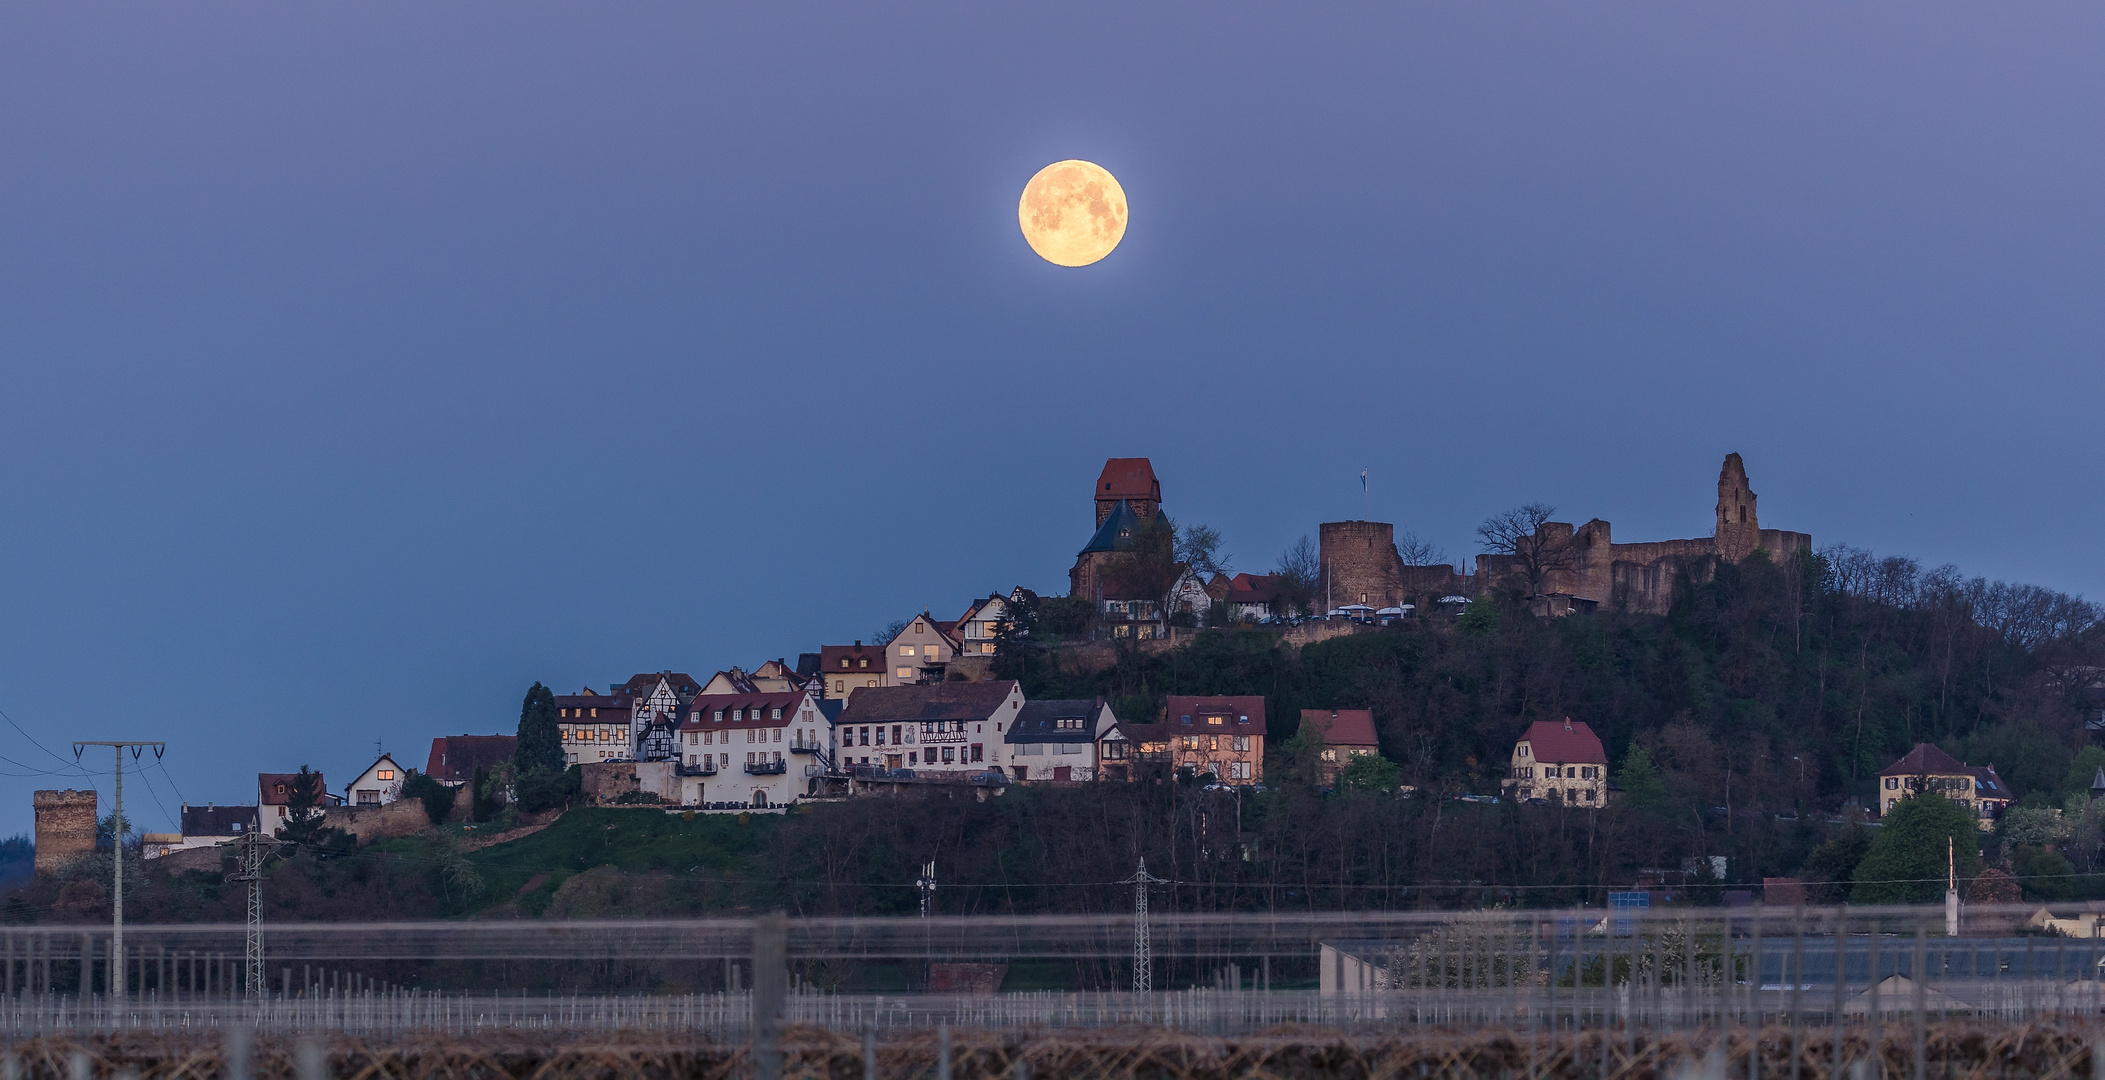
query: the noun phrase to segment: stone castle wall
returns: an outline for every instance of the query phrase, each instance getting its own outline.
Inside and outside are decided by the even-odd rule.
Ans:
[[[53,872],[74,857],[94,851],[97,819],[97,791],[82,790],[37,790],[32,795],[35,829],[34,870],[39,873]]]

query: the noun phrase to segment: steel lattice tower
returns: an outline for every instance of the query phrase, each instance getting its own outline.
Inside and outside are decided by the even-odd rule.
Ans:
[[[265,995],[264,952],[261,895],[261,862],[262,848],[256,830],[251,830],[244,836],[239,856],[239,871],[233,879],[248,883],[248,894],[245,941],[245,960],[248,996],[259,1002]]]
[[[1136,910],[1134,953],[1133,991],[1137,993],[1151,993],[1152,979],[1151,939],[1148,918],[1147,885],[1168,883],[1167,880],[1154,877],[1146,871],[1144,857],[1139,860],[1136,874],[1120,883],[1135,885]]]

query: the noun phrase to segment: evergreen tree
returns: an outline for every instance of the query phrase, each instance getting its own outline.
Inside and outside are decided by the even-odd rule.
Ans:
[[[1628,802],[1634,809],[1655,810],[1665,806],[1667,799],[1667,788],[1659,770],[1642,746],[1631,745],[1617,778]]]
[[[536,772],[560,773],[566,766],[565,755],[561,745],[557,709],[552,691],[536,681],[525,696],[518,726],[514,762],[520,775]]]
[[[1852,902],[1874,904],[1929,903],[1942,898],[1946,888],[1948,843],[1956,858],[1957,874],[1963,881],[1979,873],[1982,867],[1974,818],[1966,809],[1930,790],[1902,800],[1885,814],[1878,834],[1872,841],[1856,871]]]
[[[325,795],[322,775],[303,764],[291,781],[287,797],[288,813],[286,821],[278,833],[280,838],[295,843],[313,843],[322,831]]]

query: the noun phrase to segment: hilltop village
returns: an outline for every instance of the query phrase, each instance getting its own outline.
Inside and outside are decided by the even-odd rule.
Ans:
[[[800,804],[947,792],[985,799],[1013,788],[1179,780],[1214,790],[1261,790],[1291,736],[1300,780],[1323,792],[1343,784],[1408,793],[1369,708],[1304,708],[1273,716],[1263,695],[1160,695],[1136,712],[1132,698],[1030,696],[1010,669],[1017,655],[1050,652],[1067,666],[1110,663],[1121,651],[1162,652],[1219,632],[1271,634],[1291,648],[1402,627],[1455,627],[1491,596],[1546,623],[1597,610],[1664,615],[1676,595],[1754,560],[1789,569],[1813,552],[1808,534],[1763,528],[1743,461],[1732,453],[1718,472],[1713,536],[1620,544],[1602,519],[1574,526],[1532,506],[1492,519],[1478,533],[1490,549],[1467,568],[1415,559],[1386,521],[1326,521],[1270,574],[1225,573],[1213,562],[1217,536],[1170,521],[1161,482],[1147,458],[1110,458],[1096,478],[1066,597],[1041,596],[1020,587],[971,599],[951,618],[925,610],[900,619],[882,640],[848,642],[706,675],[664,669],[569,693],[533,686],[514,734],[435,735],[423,762],[382,754],[334,788],[319,770],[259,774],[254,805],[182,807],[180,834],[145,834],[147,858],[200,853],[257,832],[273,836],[308,818],[362,838],[404,834],[491,803],[652,806],[703,814],[781,813]],[[1621,793],[1595,716],[1512,721],[1500,744],[1507,763],[1485,788],[1455,797],[1601,808]],[[1969,766],[1924,743],[1878,775],[1891,795],[1932,788],[1959,798],[1978,820],[1991,824],[2011,797],[1992,766]],[[94,842],[95,792],[37,792],[37,866],[52,870]]]

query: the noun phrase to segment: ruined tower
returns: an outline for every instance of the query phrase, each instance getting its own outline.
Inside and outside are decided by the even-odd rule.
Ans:
[[[35,829],[34,870],[39,873],[54,872],[75,856],[93,851],[95,845],[97,817],[97,792],[93,790],[35,790],[32,797]]]
[[[1761,532],[1756,509],[1756,496],[1751,490],[1741,456],[1736,452],[1726,455],[1718,481],[1717,517],[1715,535],[1717,556],[1725,561],[1738,564],[1760,545]]]

